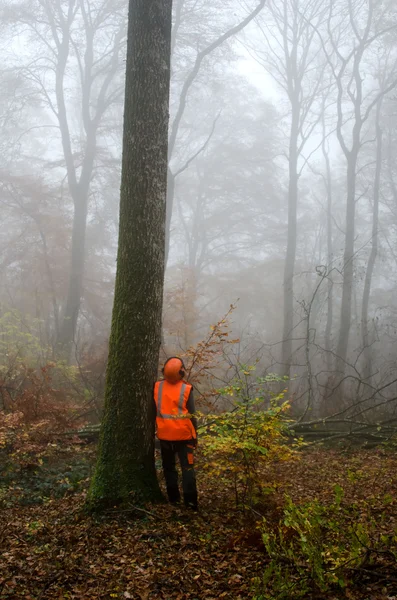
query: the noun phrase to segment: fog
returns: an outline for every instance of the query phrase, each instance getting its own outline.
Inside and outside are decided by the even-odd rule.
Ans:
[[[241,365],[255,365],[258,376],[275,373],[286,378],[293,411],[303,421],[327,418],[342,421],[394,423],[397,393],[397,233],[397,8],[392,0],[174,0],[167,232],[167,259],[161,357],[187,353],[234,306],[228,318],[229,338],[240,341],[216,347],[216,374],[203,390],[229,382]],[[0,305],[2,386],[20,384],[22,364],[35,368],[63,357],[83,373],[97,410],[101,399],[115,278],[121,162],[127,7],[126,0],[1,0],[0,193]]]

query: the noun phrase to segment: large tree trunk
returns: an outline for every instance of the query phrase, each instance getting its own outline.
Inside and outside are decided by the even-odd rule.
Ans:
[[[380,124],[380,119],[382,103],[380,99],[377,105],[376,116],[376,167],[374,183],[373,208],[372,237],[372,245],[367,268],[363,296],[361,321],[362,327],[362,337],[364,361],[364,379],[370,381],[372,370],[372,356],[369,337],[368,318],[368,309],[371,290],[373,272],[378,252],[378,235],[379,213],[380,186],[382,167],[382,154],[383,136]]]
[[[289,151],[289,178],[288,201],[288,229],[287,246],[284,270],[283,291],[284,304],[283,311],[283,328],[281,361],[283,375],[289,376],[290,372],[292,356],[292,339],[294,324],[294,296],[293,289],[296,254],[297,232],[297,213],[298,191],[298,154],[299,108],[293,106]]]
[[[172,9],[172,0],[130,0],[129,9],[126,86],[118,259],[104,411],[97,464],[89,495],[89,505],[94,508],[114,504],[131,498],[135,501],[160,499],[161,495],[156,476],[154,461],[154,416],[153,386],[157,373],[161,334],[161,321],[163,294],[167,174],[167,136],[169,113],[170,54]]]

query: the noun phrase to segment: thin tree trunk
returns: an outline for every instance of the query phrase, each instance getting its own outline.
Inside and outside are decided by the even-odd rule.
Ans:
[[[283,319],[282,354],[281,356],[282,370],[284,375],[289,377],[292,358],[292,338],[294,323],[294,304],[293,283],[296,255],[297,229],[298,176],[298,153],[299,109],[293,107],[292,119],[289,150],[289,178],[288,201],[288,222],[287,247],[284,271],[284,285],[283,296],[284,300]]]
[[[167,139],[168,133],[172,0],[130,0],[128,35],[124,127],[118,260],[104,410],[97,465],[89,495],[89,507],[96,508],[131,499],[136,501],[161,499],[154,463],[154,416],[153,386],[157,374],[160,345],[164,271],[167,176]]]
[[[197,287],[196,273],[194,265],[185,269],[184,274],[185,278],[184,285],[183,316],[184,327],[183,338],[184,347],[186,350],[192,346],[195,342],[195,338],[197,322],[196,309]]]
[[[165,265],[167,265],[168,261],[170,246],[171,224],[173,210],[175,190],[175,178],[170,168],[168,168],[167,193],[166,218],[165,241]]]
[[[394,158],[394,147],[392,137],[392,132],[389,130],[387,149],[387,168],[388,180],[390,185],[390,189],[394,203],[395,207],[397,207],[397,185],[394,176],[395,163]]]
[[[87,138],[86,149],[81,176],[78,183],[70,188],[74,203],[74,212],[71,251],[71,261],[69,277],[68,293],[59,339],[59,346],[64,357],[69,360],[76,333],[81,301],[83,296],[84,284],[85,250],[89,193],[94,165],[96,150],[96,127],[92,125],[87,130]]]
[[[378,252],[378,235],[380,186],[382,167],[383,134],[380,124],[380,120],[382,100],[377,103],[376,118],[376,167],[374,185],[373,208],[372,237],[372,244],[366,274],[363,296],[361,322],[362,326],[362,337],[364,361],[364,377],[366,381],[370,380],[372,372],[372,356],[369,337],[368,318],[368,311],[371,289],[373,272]]]
[[[54,325],[54,331],[55,335],[47,336],[47,339],[52,341],[53,350],[54,350],[56,341],[58,339],[59,331],[59,311],[54,282],[48,255],[48,249],[47,244],[46,237],[41,227],[39,225],[39,231],[43,246],[44,258],[47,276],[51,292],[51,300],[53,309]]]
[[[325,135],[325,127],[323,133],[323,141],[322,146],[326,167],[326,191],[327,197],[326,220],[327,244],[327,269],[329,273],[333,259],[332,219],[332,178],[330,161],[328,152],[325,145],[326,144]],[[332,356],[332,337],[333,315],[333,284],[332,279],[328,273],[327,282],[327,315],[325,333],[325,345],[327,368],[331,372],[333,363]]]
[[[69,360],[73,342],[75,341],[75,336],[83,291],[83,283],[85,254],[86,229],[88,205],[88,193],[79,195],[78,191],[75,196],[72,238],[71,247],[72,247],[67,299],[59,336],[58,344],[64,357]]]
[[[355,224],[355,209],[356,169],[358,152],[356,151],[349,154],[347,160],[348,164],[347,169],[347,197],[344,256],[343,261],[343,278],[340,329],[339,334],[337,350],[337,361],[336,368],[342,375],[345,371],[351,322],[351,317],[352,297],[354,281],[354,246]]]

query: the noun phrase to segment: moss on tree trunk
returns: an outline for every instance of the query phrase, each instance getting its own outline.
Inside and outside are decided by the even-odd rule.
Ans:
[[[88,506],[93,509],[114,505],[131,498],[136,502],[161,499],[154,463],[154,418],[153,386],[156,378],[161,337],[161,321],[163,294],[167,171],[172,0],[130,0],[128,34],[122,171],[119,240],[115,294],[109,352],[104,414],[96,469],[88,496]]]

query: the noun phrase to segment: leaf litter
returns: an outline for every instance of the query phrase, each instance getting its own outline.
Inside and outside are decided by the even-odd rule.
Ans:
[[[276,523],[280,516],[286,493],[298,504],[315,498],[326,504],[331,501],[336,484],[344,489],[344,503],[367,507],[369,498],[373,517],[378,519],[380,532],[388,535],[397,529],[397,454],[389,451],[379,450],[346,452],[323,449],[302,454],[301,460],[290,463],[271,463],[263,472],[264,481],[272,485],[274,490],[253,513],[237,510],[233,503],[233,494],[222,481],[207,476],[198,469],[198,483],[200,494],[200,510],[197,514],[167,504],[147,506],[144,511],[129,507],[95,518],[84,513],[85,491],[69,493],[63,497],[49,497],[40,505],[21,505],[17,503],[3,508],[0,518],[0,599],[5,600],[85,599],[182,600],[239,600],[255,598],[254,581],[261,578],[268,560],[261,540],[259,515],[263,514],[268,522]],[[339,593],[320,596],[329,599],[349,598],[353,600],[394,600],[397,596],[397,569],[382,582],[361,576],[354,587]]]

